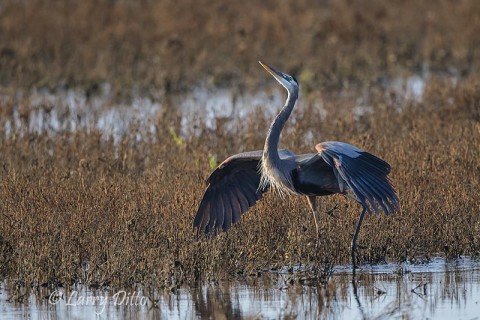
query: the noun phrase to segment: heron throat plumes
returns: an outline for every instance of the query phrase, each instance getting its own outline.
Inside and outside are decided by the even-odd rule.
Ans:
[[[269,157],[264,151],[262,158],[260,171],[261,173],[261,177],[260,184],[259,188],[265,188],[270,186],[274,192],[278,193],[282,198],[288,195],[295,194],[291,175],[289,173],[290,171],[286,163],[279,159],[277,152],[277,157],[279,161],[271,161],[273,157]]]

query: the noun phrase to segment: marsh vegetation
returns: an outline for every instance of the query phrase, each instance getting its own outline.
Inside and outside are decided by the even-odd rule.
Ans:
[[[323,212],[335,206],[334,217],[323,215],[318,246],[310,211],[301,198],[281,201],[270,193],[245,215],[237,226],[213,239],[198,237],[191,226],[214,157],[219,162],[233,153],[262,148],[273,104],[282,102],[268,98],[256,102],[255,107],[237,117],[200,115],[207,105],[199,104],[189,111],[179,107],[177,98],[199,84],[214,92],[216,87],[234,87],[232,97],[241,97],[246,92],[271,91],[266,76],[256,63],[259,57],[297,75],[302,85],[301,101],[282,136],[281,146],[297,152],[311,152],[315,143],[330,140],[346,141],[384,158],[394,167],[391,176],[400,197],[401,211],[394,217],[369,216],[365,219],[359,239],[361,261],[368,263],[427,261],[439,253],[453,259],[462,255],[478,256],[480,249],[480,102],[479,51],[480,9],[476,0],[458,3],[403,1],[386,6],[383,2],[347,1],[325,2],[295,1],[281,7],[268,0],[258,5],[238,3],[203,6],[199,2],[93,1],[71,2],[69,7],[54,1],[5,1],[0,4],[0,277],[14,280],[14,288],[82,284],[93,288],[105,286],[126,287],[138,284],[171,290],[183,285],[195,286],[198,282],[243,277],[281,268],[301,267],[307,274],[325,274],[332,265],[349,262],[350,241],[359,213],[359,206],[338,196],[321,199]],[[147,98],[158,111],[139,122],[134,118],[114,134],[106,133],[99,119],[103,109],[110,110],[120,105],[136,114],[139,98]],[[58,96],[74,88],[87,103],[80,113],[68,99],[31,99],[38,90]],[[93,109],[89,103],[101,95],[104,85],[109,87],[107,98]],[[421,90],[409,90],[407,79],[414,76],[422,80]]]

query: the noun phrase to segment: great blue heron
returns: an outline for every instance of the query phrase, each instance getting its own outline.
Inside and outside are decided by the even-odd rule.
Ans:
[[[269,129],[263,150],[246,152],[234,155],[223,161],[207,180],[207,187],[199,206],[193,226],[207,233],[228,230],[232,224],[238,221],[241,215],[257,202],[270,187],[284,194],[292,194],[306,196],[313,213],[318,238],[319,231],[317,219],[317,196],[324,196],[339,193],[354,199],[362,205],[363,209],[360,215],[352,241],[351,256],[354,269],[356,264],[355,257],[357,237],[366,212],[371,213],[372,208],[378,215],[380,206],[386,215],[393,213],[398,209],[398,198],[388,177],[391,167],[386,161],[347,143],[334,141],[318,143],[315,147],[318,153],[296,155],[288,150],[278,150],[278,146],[280,134],[293,109],[298,96],[299,85],[296,79],[259,62],[287,91],[288,95],[284,106],[274,120]]]

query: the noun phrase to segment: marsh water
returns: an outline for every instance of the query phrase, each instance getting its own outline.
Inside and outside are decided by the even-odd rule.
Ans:
[[[167,95],[160,93],[156,96],[144,96],[132,91],[131,98],[127,101],[119,103],[114,96],[108,83],[104,83],[95,95],[90,95],[80,89],[60,89],[53,92],[47,89],[35,89],[28,91],[19,90],[14,93],[0,93],[0,102],[13,103],[14,107],[10,117],[3,119],[2,127],[7,138],[11,136],[13,132],[18,133],[27,132],[39,134],[46,133],[52,135],[84,129],[88,132],[100,132],[105,139],[113,138],[114,143],[118,143],[123,137],[133,135],[137,139],[154,140],[158,130],[156,126],[159,119],[169,115],[172,126],[180,136],[196,135],[202,131],[197,128],[217,129],[220,124],[226,129],[238,129],[238,123],[252,113],[261,113],[269,119],[273,118],[283,104],[285,97],[284,91],[278,88],[253,92],[238,92],[222,88],[210,89],[201,85],[182,95]],[[395,97],[395,106],[400,108],[406,103],[422,100],[429,75],[425,73],[379,81],[378,86]],[[372,111],[368,90],[358,97],[350,111],[355,118]],[[323,107],[321,99],[316,99],[314,104],[323,118],[329,112]],[[454,84],[457,80],[454,75],[447,78]],[[305,101],[300,98],[297,108],[301,108]],[[295,121],[295,112],[291,117],[290,121]],[[30,109],[26,113],[24,107],[28,105]],[[341,94],[349,94],[347,90]]]
[[[91,290],[80,287],[68,289],[43,289],[27,295],[20,302],[6,282],[2,285],[0,300],[0,319],[114,319],[119,318],[142,319],[190,319],[195,318],[230,319],[234,318],[267,319],[289,318],[370,319],[480,319],[480,261],[465,257],[449,262],[438,256],[428,262],[417,264],[406,264],[363,265],[352,282],[351,266],[336,266],[328,281],[323,284],[304,277],[300,273],[278,272],[268,272],[242,280],[205,284],[196,288],[183,287],[173,291],[145,292],[139,288],[130,290]]]

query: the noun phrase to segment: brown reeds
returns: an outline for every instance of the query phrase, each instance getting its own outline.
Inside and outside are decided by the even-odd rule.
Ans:
[[[199,135],[185,136],[181,144],[168,131],[176,115],[167,114],[158,120],[155,139],[135,140],[133,132],[118,143],[103,138],[101,132],[81,128],[72,132],[32,133],[26,129],[35,106],[16,93],[38,87],[63,89],[70,86],[84,88],[86,97],[95,96],[103,83],[109,83],[119,97],[153,92],[153,99],[204,81],[213,86],[258,85],[259,71],[255,61],[261,58],[287,72],[295,72],[302,84],[304,107],[295,109],[296,122],[289,123],[280,143],[295,152],[313,152],[313,142],[336,140],[346,141],[385,158],[393,166],[392,177],[401,201],[401,210],[394,218],[367,216],[359,236],[360,257],[363,262],[404,261],[443,253],[449,257],[478,254],[480,249],[480,79],[474,74],[479,67],[480,30],[479,1],[395,1],[387,5],[380,1],[289,1],[279,6],[278,1],[213,3],[202,1],[20,1],[4,0],[0,7],[0,275],[26,285],[49,283],[128,286],[135,283],[172,288],[180,284],[250,274],[266,269],[299,265],[323,268],[333,263],[347,263],[352,233],[360,210],[356,203],[336,196],[322,199],[321,208],[325,211],[337,205],[334,218],[324,215],[320,225],[320,239],[317,245],[311,214],[303,199],[279,199],[270,193],[244,216],[237,226],[213,239],[198,238],[192,228],[192,220],[209,174],[209,153],[221,159],[236,152],[261,148],[270,119],[258,114],[250,114],[231,130],[198,128]],[[433,71],[421,99],[406,99],[383,85],[383,77],[422,70]],[[362,115],[352,114],[360,96],[367,112]],[[11,125],[16,112],[22,128]]]
[[[338,196],[322,198],[321,207],[326,211],[337,204],[333,217],[325,215],[321,221],[320,239],[317,247],[311,214],[303,199],[289,198],[283,201],[271,193],[247,213],[229,232],[212,239],[197,237],[192,227],[192,220],[204,188],[204,180],[210,172],[208,154],[213,152],[220,159],[240,151],[261,148],[264,138],[259,129],[265,130],[269,119],[252,113],[236,131],[202,130],[203,134],[186,137],[181,145],[166,131],[159,130],[155,142],[135,141],[127,136],[117,145],[101,138],[101,134],[84,130],[54,135],[12,132],[8,138],[3,132],[0,142],[0,228],[1,244],[0,269],[4,278],[20,279],[25,283],[45,283],[54,279],[65,284],[80,282],[88,284],[125,286],[136,283],[170,287],[182,283],[248,274],[267,269],[299,265],[322,267],[331,263],[347,263],[351,237],[360,209],[356,203]],[[375,87],[370,90],[371,111],[356,119],[351,112],[356,102],[355,95],[324,95],[322,99],[328,115],[322,120],[313,98],[295,111],[297,121],[288,124],[282,140],[283,146],[299,152],[311,152],[313,147],[305,142],[308,132],[313,133],[315,141],[338,140],[350,142],[385,158],[393,165],[392,177],[401,201],[401,211],[394,217],[367,217],[360,235],[360,256],[363,262],[403,261],[428,258],[441,252],[452,258],[462,255],[478,255],[480,247],[480,178],[480,125],[478,121],[478,78],[470,77],[453,86],[449,82],[433,78],[427,85],[423,102],[404,101],[402,109],[396,108],[397,100]],[[169,127],[159,119],[158,128]]]
[[[213,2],[187,0],[177,1],[117,1],[95,0],[74,1],[4,0],[0,5],[0,86],[49,88],[82,86],[93,94],[103,82],[112,83],[114,92],[121,96],[129,95],[132,86],[152,92],[184,89],[186,85],[204,82],[213,85],[257,84],[260,78],[257,66],[252,62],[262,60],[302,76],[304,85],[319,84],[337,88],[353,83],[357,85],[368,84],[376,77],[420,70],[424,67],[461,74],[469,74],[479,69],[480,4],[476,1],[464,1],[457,3],[446,0],[382,2],[378,0],[328,1],[297,0],[280,3],[270,0],[259,3],[239,1]]]

